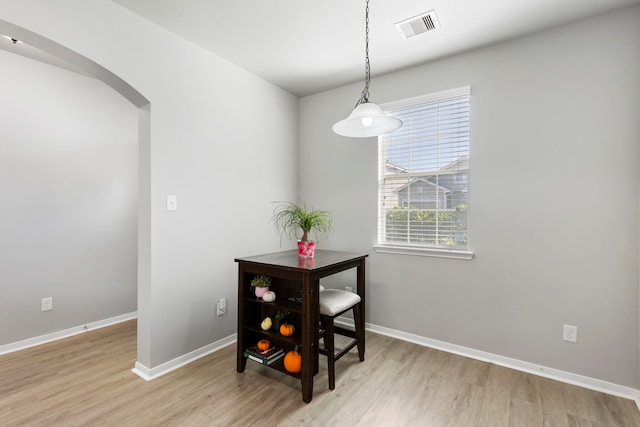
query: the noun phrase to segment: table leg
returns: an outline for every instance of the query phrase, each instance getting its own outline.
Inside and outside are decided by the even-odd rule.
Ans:
[[[244,295],[245,288],[244,279],[244,271],[243,264],[240,262],[238,270],[238,304],[237,327],[237,372],[244,372],[246,365],[246,359],[243,355],[244,347],[243,349],[244,337]]]
[[[360,310],[358,310],[358,315],[361,327],[364,331],[365,319],[365,263],[364,259],[357,265],[357,292],[361,299]],[[362,362],[364,360],[365,348],[365,338],[363,333],[361,337],[361,346],[358,346],[359,352],[359,358]]]
[[[303,400],[307,404],[312,400],[313,388],[313,381],[314,371],[318,363],[317,344],[318,302],[317,288],[318,280],[313,281],[311,276],[307,274],[303,276],[302,285],[303,290],[302,303],[302,364],[301,381]]]

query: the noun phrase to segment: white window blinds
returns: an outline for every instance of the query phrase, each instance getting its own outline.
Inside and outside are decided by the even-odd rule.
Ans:
[[[391,134],[379,137],[378,226],[378,245],[388,245],[463,251],[468,251],[469,191],[469,147],[470,86],[382,105],[386,112],[403,120],[403,127]]]

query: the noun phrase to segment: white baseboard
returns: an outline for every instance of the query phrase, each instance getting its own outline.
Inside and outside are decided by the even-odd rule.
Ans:
[[[366,323],[365,329],[372,332],[409,342],[482,361],[544,377],[627,399],[633,400],[640,410],[640,390],[593,378],[531,363],[470,348],[428,338],[384,327]],[[353,319],[340,317],[336,321],[345,325],[353,326]]]
[[[164,375],[198,359],[206,356],[212,353],[230,345],[237,341],[237,335],[235,333],[227,337],[207,345],[203,347],[164,363],[153,368],[149,368],[137,361],[135,362],[135,366],[131,371],[147,381],[150,381]]]
[[[57,340],[93,330],[133,319],[137,317],[137,312],[132,312],[126,314],[94,322],[47,334],[0,346],[0,355],[10,353]]]
[[[640,390],[572,373],[527,362],[474,349],[424,337],[389,328],[366,323],[365,328],[369,331],[405,341],[509,368],[556,380],[635,401],[640,410]],[[132,372],[148,381],[155,379],[196,360],[237,342],[237,334],[233,334],[227,337],[169,361],[153,368],[149,368],[136,361]],[[36,337],[0,346],[0,355],[17,351],[115,324],[137,318],[137,311],[111,318],[98,321]],[[345,325],[353,326],[353,320],[345,317],[338,317],[336,321]]]
[[[544,377],[635,401],[640,410],[640,390],[572,373],[527,362],[466,347],[435,340],[393,329],[366,323],[365,329],[372,332],[409,342],[482,361]],[[153,368],[148,368],[137,361],[132,371],[147,381],[155,379],[161,376],[234,343],[237,341],[237,334],[234,334]],[[344,325],[353,327],[353,320],[345,317],[338,317],[335,322]]]

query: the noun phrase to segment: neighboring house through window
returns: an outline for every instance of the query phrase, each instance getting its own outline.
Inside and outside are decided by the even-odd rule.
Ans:
[[[401,119],[404,126],[391,134],[379,137],[378,233],[378,243],[375,247],[377,251],[471,258],[472,254],[469,249],[469,179],[470,87],[451,90],[386,104],[382,106],[386,112]]]

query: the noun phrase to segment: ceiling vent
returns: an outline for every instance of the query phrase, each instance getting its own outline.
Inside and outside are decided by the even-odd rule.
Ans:
[[[440,24],[434,9],[433,10],[405,20],[397,23],[395,25],[401,35],[405,38],[410,38],[426,32],[432,31],[440,28]]]

